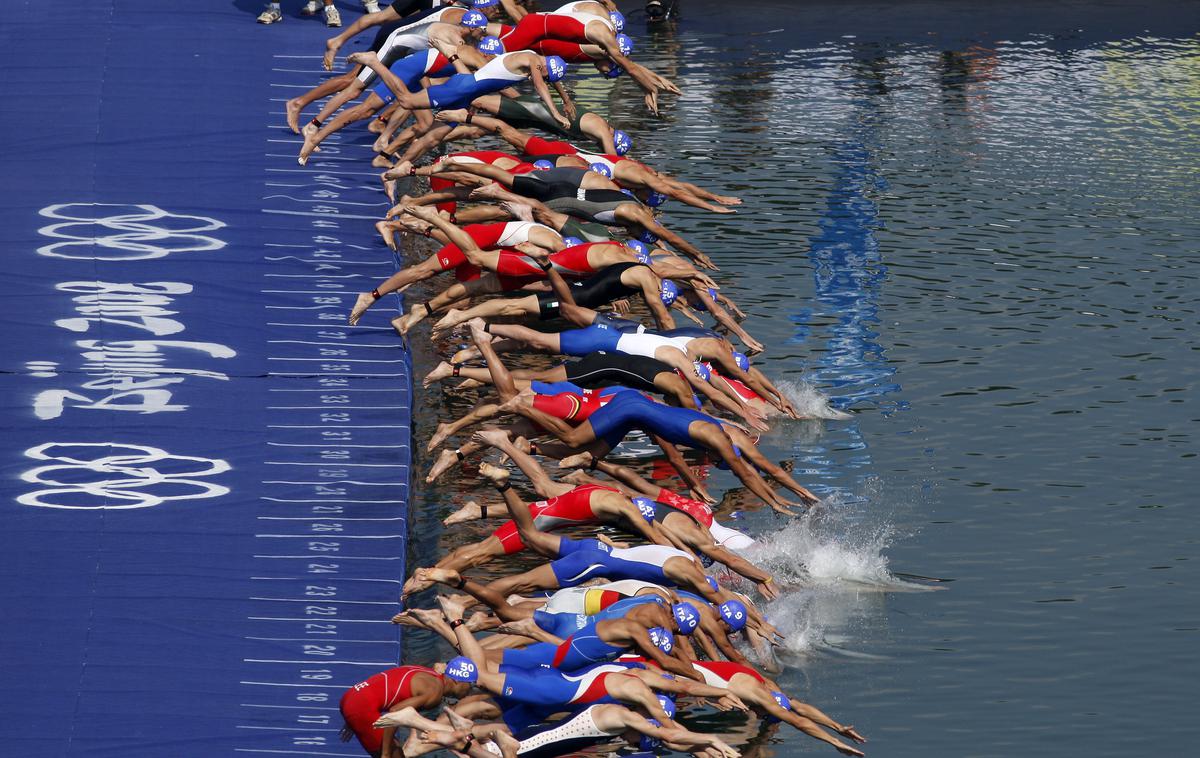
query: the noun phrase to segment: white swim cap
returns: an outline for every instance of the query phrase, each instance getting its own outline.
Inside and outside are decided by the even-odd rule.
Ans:
[[[741,531],[721,525],[715,519],[709,527],[710,531],[717,543],[723,547],[734,550],[745,549],[755,544],[755,540]]]

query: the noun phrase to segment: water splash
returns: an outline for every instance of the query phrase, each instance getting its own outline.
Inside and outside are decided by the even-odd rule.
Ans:
[[[777,384],[778,389],[796,409],[799,415],[804,418],[812,418],[830,420],[844,420],[852,418],[854,414],[832,407],[831,398],[822,392],[813,385],[805,381],[784,380]]]

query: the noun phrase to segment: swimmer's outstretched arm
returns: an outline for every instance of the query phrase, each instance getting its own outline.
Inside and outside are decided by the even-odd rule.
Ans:
[[[726,566],[736,573],[750,580],[756,584],[760,592],[769,600],[776,599],[779,595],[778,591],[772,586],[774,580],[771,574],[733,552],[719,545],[715,541],[707,544],[701,543],[696,545],[696,549],[709,558]]]
[[[689,489],[694,494],[700,499],[710,503],[716,502],[693,471],[682,454],[675,445],[657,435],[649,434],[651,438],[663,451],[668,461],[676,471]],[[689,548],[682,547],[687,552],[691,552]],[[672,540],[679,547],[678,541]]]
[[[751,353],[762,352],[765,348],[762,343],[754,338],[703,288],[694,285],[694,293],[705,305],[716,321],[737,336]]]
[[[529,77],[534,89],[554,119],[564,128],[569,127],[570,121],[559,110],[550,93],[546,80],[547,72],[543,57],[530,53],[535,60],[529,65]],[[564,88],[561,92],[565,104],[571,101]]]

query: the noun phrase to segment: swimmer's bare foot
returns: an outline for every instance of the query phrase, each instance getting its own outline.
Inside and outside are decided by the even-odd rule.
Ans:
[[[451,707],[447,706],[442,709],[447,716],[452,727],[457,730],[469,729],[474,725],[473,721],[457,713]]]
[[[451,308],[445,316],[433,325],[432,330],[432,337],[437,338],[447,331],[459,325],[463,320],[459,317],[465,311]]]
[[[388,172],[383,172],[380,176],[380,180],[386,195],[390,202],[396,203],[395,195],[397,183],[395,179],[388,178]],[[389,211],[388,218],[392,215]]]
[[[482,462],[479,467],[479,474],[494,483],[498,485],[507,481],[510,476],[510,472],[506,469],[491,464],[486,462]]]
[[[442,110],[435,114],[435,119],[442,122],[449,123],[466,121],[469,112],[465,109],[447,109]]]
[[[591,463],[593,456],[587,452],[583,452],[578,454],[565,457],[559,461],[559,468],[583,468],[587,466]]]
[[[471,191],[469,195],[469,199],[474,200],[482,199],[487,200],[506,200],[510,198],[510,193],[498,184],[491,183],[476,188]]]
[[[387,221],[379,221],[375,223],[375,227],[387,247],[393,251],[398,249],[395,237],[395,230],[393,224]]]
[[[471,333],[472,339],[477,345],[484,344],[488,344],[492,341],[492,337],[486,330],[488,323],[481,318],[477,317],[471,319],[468,323]]]
[[[445,618],[451,621],[462,618],[465,612],[465,607],[462,603],[444,595],[439,595],[437,599],[438,604]],[[456,583],[460,580],[456,577],[453,581]],[[452,572],[457,577],[459,572]]]
[[[367,50],[369,51],[361,51],[353,53],[346,58],[347,63],[356,65],[360,65],[369,68],[372,62],[378,62],[378,57],[376,52]]]
[[[488,630],[493,626],[492,621],[492,616],[486,612],[482,611],[476,611],[468,619],[466,625],[469,631],[475,632]]]
[[[444,731],[442,730],[430,730],[423,733],[426,741],[433,743],[442,747],[451,748],[457,748],[464,747],[465,740],[472,734],[467,730]]]
[[[414,614],[412,610],[407,610],[394,615],[391,619],[391,623],[395,625],[405,626],[423,629],[427,628],[425,624],[417,617]]]
[[[434,583],[450,585],[455,585],[460,582],[462,578],[459,572],[455,570],[442,568],[431,567],[424,569],[419,569],[418,572],[423,572],[422,578]],[[439,603],[443,600],[443,596],[438,596]],[[435,610],[427,612],[436,614]]]
[[[498,406],[501,412],[517,413],[521,409],[531,407],[535,394],[530,388],[524,388],[517,395]]]
[[[569,473],[560,477],[561,481],[578,485],[587,484],[596,481],[584,471],[580,469],[575,469]]]
[[[495,630],[497,633],[513,635],[533,636],[537,634],[539,629],[531,617],[510,622],[499,625]]]
[[[386,119],[381,119],[377,117],[372,119],[368,125],[367,129],[370,133],[377,134],[382,134],[386,128],[387,123]]]
[[[477,431],[472,435],[472,440],[491,447],[502,448],[506,447],[510,444],[509,433],[503,429],[490,428]]]
[[[501,729],[493,730],[492,739],[501,750],[503,758],[514,758],[518,753],[520,746],[520,742],[512,735]]]
[[[443,525],[448,526],[482,518],[482,510],[476,501],[469,501],[456,511],[443,520]]]
[[[435,432],[430,439],[426,447],[427,452],[431,452],[442,445],[451,435],[450,424],[445,422],[438,423],[438,424]]]
[[[472,347],[468,347],[460,350],[453,355],[449,361],[453,364],[462,364],[466,362],[480,358],[481,356],[477,348]]]
[[[391,167],[391,161],[386,157],[377,153],[372,159],[371,166],[375,168],[380,168],[387,169]]]
[[[376,299],[372,293],[359,293],[348,320],[349,325],[353,326],[357,324],[362,316],[370,306],[374,303]]]
[[[299,97],[288,100],[285,106],[285,115],[287,124],[294,133],[299,134],[300,128],[298,120],[302,109]]]
[[[321,152],[317,140],[317,131],[316,127],[310,123],[304,127],[303,131],[304,141],[297,159],[300,166],[305,166],[312,152]]]
[[[429,387],[432,383],[437,382],[452,376],[454,371],[454,366],[445,361],[441,361],[437,366],[426,375],[422,381],[423,387]]]
[[[427,475],[425,480],[427,484],[433,482],[442,474],[451,468],[454,464],[458,462],[457,451],[449,450],[442,450],[437,460]]]
[[[456,391],[461,390],[469,390],[478,388],[484,386],[484,382],[474,379],[466,379],[454,388]]]
[[[424,303],[417,303],[410,307],[409,313],[401,319],[401,323],[396,326],[397,331],[403,336],[412,328],[426,317],[428,311]]]
[[[413,167],[412,161],[402,160],[388,171],[384,173],[383,178],[393,180],[403,178],[410,175],[410,171]]]
[[[399,335],[403,337],[405,332],[400,329],[404,325],[405,316],[398,316],[390,319],[390,324],[397,333]]]
[[[509,200],[501,203],[501,208],[508,213],[515,219],[523,221],[534,221],[533,216],[532,207],[525,203]]]

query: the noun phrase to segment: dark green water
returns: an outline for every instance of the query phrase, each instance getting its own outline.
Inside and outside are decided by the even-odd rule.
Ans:
[[[716,216],[670,203],[664,219],[716,259],[724,288],[751,316],[745,326],[770,348],[758,365],[811,401],[813,387],[853,414],[850,420],[778,424],[764,446],[832,504],[820,517],[789,522],[761,512],[741,514],[743,527],[766,538],[759,557],[799,585],[768,611],[789,636],[782,684],[868,735],[868,756],[1146,755],[1200,748],[1194,709],[1200,617],[1197,514],[1196,407],[1200,133],[1200,27],[1195,3],[685,3],[679,25],[652,34],[632,15],[638,59],[678,81],[685,95],[664,100],[664,118],[648,118],[628,84],[587,83],[578,95],[634,134],[639,159],[746,201],[737,216]],[[417,489],[413,526],[416,565],[484,531],[466,529],[442,535],[437,519],[481,490],[471,470],[437,486]],[[761,755],[832,751],[793,731],[748,731]],[[464,402],[430,392],[417,415],[421,436]],[[419,663],[438,654],[427,639],[411,636],[408,659]],[[433,366],[426,330],[414,337],[418,368]],[[939,592],[913,587],[903,574],[943,578]],[[729,475],[713,471],[717,491],[733,487]],[[724,512],[741,507],[735,490]]]

